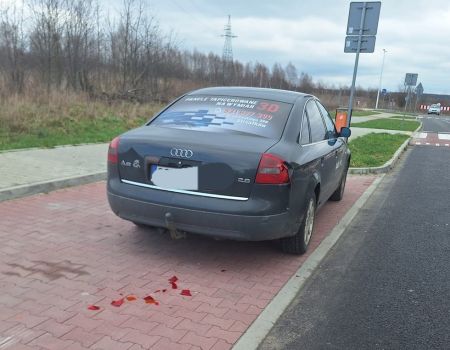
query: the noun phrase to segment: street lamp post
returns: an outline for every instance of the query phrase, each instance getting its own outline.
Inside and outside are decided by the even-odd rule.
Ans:
[[[380,92],[382,85],[382,78],[384,66],[385,59],[385,55],[387,51],[386,49],[383,49],[383,56],[381,70],[380,74],[379,85],[377,95],[376,104],[375,109],[378,109],[378,105]]]

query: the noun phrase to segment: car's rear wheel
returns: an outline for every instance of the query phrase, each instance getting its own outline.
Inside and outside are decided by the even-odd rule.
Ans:
[[[307,249],[310,242],[313,230],[315,217],[316,205],[316,197],[314,191],[308,198],[305,215],[298,231],[294,236],[282,238],[281,243],[282,250],[287,253],[296,254],[301,254],[305,253]]]
[[[333,194],[331,195],[330,200],[334,201],[338,201],[342,200],[344,193],[345,189],[346,181],[348,170],[348,165],[347,165],[341,178],[340,184]]]

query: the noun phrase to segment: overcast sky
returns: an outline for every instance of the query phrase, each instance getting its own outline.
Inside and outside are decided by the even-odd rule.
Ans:
[[[209,0],[142,0],[148,12],[156,16],[164,32],[175,31],[180,48],[222,54],[224,40],[221,36],[229,13],[232,17],[232,29],[237,38],[233,39],[234,58],[244,62],[254,61],[264,62],[270,69],[276,61],[284,66],[290,61],[295,64],[299,73],[303,71],[313,76],[314,80],[337,86],[351,84],[355,55],[343,52],[345,35],[350,1],[344,0]],[[378,88],[383,53],[383,49],[387,49],[382,87],[390,91],[397,91],[404,80],[405,73],[417,73],[426,93],[450,94],[450,0],[383,0],[374,54],[361,54],[357,82],[358,86]],[[106,14],[114,17],[122,7],[123,0],[99,0]],[[16,2],[20,0],[0,0],[0,4]]]
[[[276,62],[286,65],[290,61],[295,64],[299,72],[303,71],[312,75],[314,79],[337,85],[350,85],[355,55],[343,53],[345,34],[350,1],[340,0],[318,0],[312,1],[296,0],[261,1],[253,0],[148,0],[149,9],[156,14],[162,28],[167,31],[172,29],[176,32],[182,48],[191,49],[195,48],[203,52],[222,53],[223,40],[220,36],[229,13],[232,17],[232,31],[239,37],[233,40],[234,58],[243,62],[252,61],[263,62],[270,67]],[[374,54],[361,54],[357,85],[377,88],[381,66],[383,48],[387,49],[383,81],[383,87],[395,92],[403,82],[405,73],[409,72],[418,73],[426,93],[450,93],[450,0],[383,0]]]

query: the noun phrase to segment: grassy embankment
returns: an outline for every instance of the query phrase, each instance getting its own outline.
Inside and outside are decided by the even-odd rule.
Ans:
[[[359,137],[351,141],[349,144],[352,154],[350,167],[372,167],[381,166],[389,160],[403,143],[408,139],[409,135],[399,134],[376,133],[372,133],[367,135]]]
[[[353,110],[352,113],[352,117],[361,117],[374,116],[380,114],[380,112],[373,111],[367,110]]]
[[[85,143],[107,142],[120,133],[143,124],[153,116],[162,106],[157,104],[137,104],[123,101],[110,103],[103,101],[94,101],[78,96],[57,95],[45,100],[19,97],[5,99],[0,104],[0,150],[16,149],[34,147],[51,147],[59,145],[69,145]]]
[[[408,131],[414,131],[419,127],[420,123],[417,121],[396,119],[385,118],[383,119],[379,119],[358,123],[352,123],[352,127],[370,128],[379,129],[391,130]]]

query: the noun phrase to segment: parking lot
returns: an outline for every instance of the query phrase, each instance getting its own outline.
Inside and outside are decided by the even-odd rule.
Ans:
[[[168,234],[139,228],[112,215],[106,200],[105,183],[101,182],[0,203],[0,286],[2,293],[0,300],[0,349],[229,349],[271,300],[374,180],[373,176],[351,176],[348,180],[346,194],[342,202],[329,202],[318,213],[314,235],[308,254],[301,256],[284,255],[274,242],[243,242],[221,241],[195,236],[180,240],[171,240]],[[169,280],[173,276],[177,278],[175,290]],[[155,302],[146,303],[143,298],[152,296]],[[97,306],[99,310],[89,310],[88,306]]]

